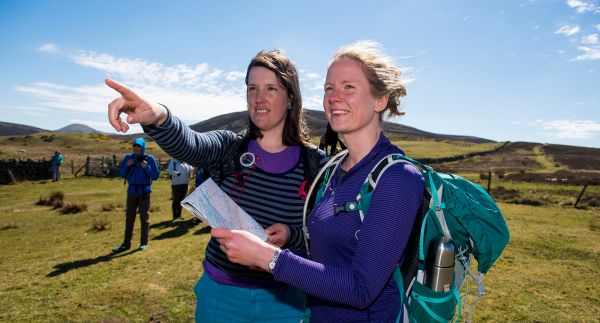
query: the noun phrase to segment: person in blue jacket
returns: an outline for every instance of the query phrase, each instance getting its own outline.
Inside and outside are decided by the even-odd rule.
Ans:
[[[63,162],[63,157],[62,155],[59,151],[55,151],[54,155],[52,156],[51,163],[52,177],[52,181],[59,181],[61,173],[60,172],[60,166],[61,166]]]
[[[137,211],[138,209],[140,214],[141,230],[140,250],[146,250],[148,242],[149,221],[150,195],[152,188],[152,181],[158,179],[159,175],[158,165],[154,156],[145,154],[146,145],[143,138],[135,138],[133,145],[133,153],[126,155],[120,165],[119,171],[120,177],[125,178],[129,184],[127,192],[126,207],[126,218],[124,240],[121,245],[112,250],[116,253],[130,249],[131,245],[131,240]]]

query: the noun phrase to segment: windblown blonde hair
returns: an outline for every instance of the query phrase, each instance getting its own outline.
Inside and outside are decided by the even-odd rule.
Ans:
[[[406,90],[402,83],[400,76],[402,71],[395,64],[391,58],[382,51],[380,44],[374,41],[367,40],[354,43],[341,47],[335,54],[331,62],[344,58],[352,59],[361,63],[365,74],[370,85],[371,94],[376,98],[388,95],[388,102],[386,107],[380,114],[380,120],[385,112],[388,117],[400,116],[405,114],[403,111],[399,110],[400,98],[406,96]]]

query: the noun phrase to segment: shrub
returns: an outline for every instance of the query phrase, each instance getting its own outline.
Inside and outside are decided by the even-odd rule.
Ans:
[[[0,231],[12,229],[14,229],[18,227],[16,223],[14,222],[10,222],[10,223],[0,226]]]
[[[52,205],[52,209],[58,209],[63,207],[64,205],[63,200],[53,200]]]
[[[496,199],[506,201],[513,199],[520,198],[520,195],[518,191],[514,189],[507,189],[502,186],[497,186],[499,187],[492,188],[491,191],[491,196],[495,198]]]
[[[584,194],[584,196],[581,200],[582,204],[583,204],[588,207],[600,207],[600,196],[591,195],[585,196]]]
[[[115,204],[113,203],[104,203],[101,207],[101,211],[104,212],[109,212],[114,210],[115,208]]]
[[[496,170],[495,173],[497,177],[497,178],[501,179],[505,177],[506,172],[503,170]]]
[[[83,204],[78,204],[72,203],[70,204],[66,204],[60,211],[61,214],[74,214],[82,212],[87,211],[87,205],[82,203]]]
[[[509,201],[509,203],[518,204],[528,205],[533,206],[541,206],[546,205],[541,201],[528,198],[518,198],[520,199],[516,199]]]
[[[104,231],[108,229],[109,229],[110,225],[109,221],[106,219],[97,219],[97,218],[92,220],[92,226],[91,230],[94,231]]]
[[[64,193],[61,191],[51,191],[48,197],[47,198],[41,197],[38,200],[35,204],[38,205],[53,206],[53,210],[54,209],[62,207],[64,200]]]

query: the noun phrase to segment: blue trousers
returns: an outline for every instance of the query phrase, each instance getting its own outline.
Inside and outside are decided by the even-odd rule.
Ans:
[[[225,322],[240,322],[299,323],[304,314],[305,296],[303,292],[293,287],[288,286],[274,289],[254,289],[231,286],[218,283],[211,279],[207,274],[203,274],[194,289],[197,299],[195,318],[196,322],[210,323]]]

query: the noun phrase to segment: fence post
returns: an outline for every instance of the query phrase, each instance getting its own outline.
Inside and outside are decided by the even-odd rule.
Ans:
[[[86,161],[85,167],[86,171],[85,170],[85,175],[88,176],[90,175],[90,156],[87,156]]]
[[[589,184],[589,182],[586,182],[586,183],[583,188],[578,197],[574,205],[574,208],[576,208],[578,207],[578,203],[579,203],[583,195]]]
[[[490,194],[491,183],[492,173],[490,170],[488,173],[488,177],[487,190],[488,194]]]

